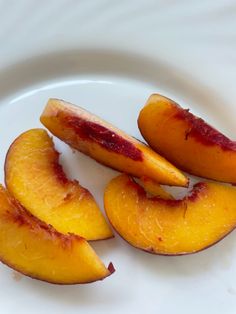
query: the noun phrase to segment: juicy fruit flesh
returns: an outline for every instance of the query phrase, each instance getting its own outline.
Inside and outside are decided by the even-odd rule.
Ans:
[[[5,178],[7,187],[14,197],[29,211],[40,219],[51,225],[59,231],[63,233],[72,233],[77,234],[89,240],[95,240],[109,238],[113,236],[111,231],[90,192],[81,186],[75,181],[69,181],[65,175],[61,166],[58,161],[59,155],[55,150],[52,140],[48,135],[46,131],[42,129],[32,129],[19,136],[11,146],[7,155],[5,167]]]
[[[163,96],[155,94],[149,98],[146,105],[141,111],[139,115],[138,122],[139,128],[142,134],[145,139],[153,149],[161,154],[180,168],[192,174],[207,178],[232,183],[236,183],[236,142],[232,141],[224,135],[205,122],[204,120],[195,116],[188,111],[183,109],[173,101]]]
[[[114,169],[131,174],[137,177],[147,176],[160,183],[164,184],[185,186],[189,183],[187,179],[181,172],[162,157],[154,152],[147,146],[116,128],[103,120],[81,108],[60,100],[54,99],[50,99],[44,111],[41,116],[40,120],[53,134],[72,147],[84,153],[99,162]]]
[[[28,276],[53,283],[64,284],[84,283],[102,279],[111,274],[110,271],[104,266],[93,250],[84,239],[73,235],[63,235],[54,230],[53,228],[40,221],[30,214],[16,201],[12,198],[2,186],[0,186],[0,260],[16,270]]]
[[[196,185],[190,195],[182,200],[166,200],[156,197],[152,198],[148,198],[144,190],[126,175],[121,175],[110,182],[106,189],[104,198],[106,213],[112,225],[119,234],[132,245],[152,253],[170,255],[178,255],[197,252],[217,242],[230,232],[236,226],[236,190],[235,188],[214,183],[203,182]]]

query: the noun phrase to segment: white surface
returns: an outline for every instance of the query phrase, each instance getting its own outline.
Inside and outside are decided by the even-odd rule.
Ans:
[[[0,161],[2,169],[7,148],[15,137],[24,130],[40,126],[39,117],[48,97],[58,97],[81,105],[115,124],[135,136],[140,137],[136,123],[139,110],[151,92],[160,92],[173,98],[214,124],[231,137],[235,138],[236,60],[236,5],[234,0],[208,1],[83,1],[67,0],[43,1],[29,0],[13,1],[1,0],[0,6]],[[1,313],[67,313],[105,314],[116,313],[146,313],[150,314],[189,313],[236,313],[236,232],[232,234],[215,246],[199,254],[182,257],[163,257],[150,255],[131,247],[117,236],[114,240],[102,241],[92,245],[106,263],[113,261],[117,273],[101,282],[80,286],[54,286],[24,277],[15,281],[12,270],[0,265],[0,295]],[[57,148],[63,153],[62,162],[69,176],[76,178],[93,192],[101,207],[104,186],[116,172],[102,166],[79,153],[73,154],[66,145],[56,140]],[[0,176],[3,183],[3,169]]]

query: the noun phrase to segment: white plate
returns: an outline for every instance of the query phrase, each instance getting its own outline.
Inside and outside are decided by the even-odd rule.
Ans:
[[[228,40],[235,34],[230,30],[235,23],[232,18],[233,1],[205,2],[199,5],[194,1],[153,2],[137,1],[132,3],[103,1],[56,1],[48,1],[42,4],[36,1],[22,1],[14,6],[7,1],[0,1],[2,7],[0,19],[2,24],[0,32],[1,47],[0,74],[0,141],[1,183],[4,179],[3,168],[5,155],[10,144],[20,133],[30,128],[41,127],[39,116],[49,97],[61,98],[84,107],[106,119],[133,135],[141,139],[136,122],[139,111],[151,93],[158,92],[167,95],[206,119],[232,137],[235,131],[235,79],[235,55],[231,54],[234,44]],[[212,248],[197,254],[179,257],[164,257],[147,254],[131,247],[117,235],[114,239],[91,244],[106,263],[112,261],[116,268],[115,274],[104,281],[86,285],[68,286],[56,286],[16,275],[13,271],[4,265],[0,265],[0,295],[1,313],[81,313],[91,314],[96,313],[164,313],[236,313],[236,287],[235,283],[236,261],[236,233],[232,234]],[[57,149],[62,153],[61,161],[69,177],[77,179],[92,192],[103,209],[102,197],[105,185],[118,173],[103,166],[79,153],[73,154],[65,144],[55,139]]]

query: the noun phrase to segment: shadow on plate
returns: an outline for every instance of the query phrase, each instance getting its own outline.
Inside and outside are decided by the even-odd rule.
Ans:
[[[236,237],[236,233],[234,231],[218,243],[207,249],[201,251],[197,253],[180,256],[167,256],[155,255],[148,253],[146,253],[138,249],[132,248],[136,252],[132,252],[135,263],[139,263],[140,267],[144,267],[146,271],[149,271],[158,280],[159,277],[169,278],[173,278],[173,280],[179,277],[184,278],[182,279],[192,278],[199,275],[199,274],[203,275],[207,272],[210,271],[214,272],[214,269],[227,270],[231,268],[234,258],[234,254]]]

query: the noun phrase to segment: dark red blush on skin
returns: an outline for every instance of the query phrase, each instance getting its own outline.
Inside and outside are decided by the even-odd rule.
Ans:
[[[61,165],[57,162],[54,162],[53,165],[53,170],[56,175],[56,176],[58,180],[59,181],[64,184],[68,183],[69,181],[66,176]]]
[[[182,199],[164,199],[160,197],[154,196],[148,199],[151,201],[158,202],[169,206],[170,207],[175,207],[179,206],[187,200],[188,200],[193,202],[197,200],[199,196],[203,194],[207,189],[207,186],[205,182],[200,182],[196,184],[195,184],[189,194]],[[135,188],[140,198],[146,198],[146,192],[144,188],[135,182],[130,177],[127,183],[127,187],[132,186],[132,188]]]
[[[175,115],[173,116],[177,119],[184,120],[189,124],[189,130],[186,130],[186,139],[187,141],[189,136],[195,139],[205,145],[211,146],[212,145],[216,145],[220,146],[222,150],[229,151],[235,151],[236,149],[236,142],[231,140],[214,128],[208,124],[202,119],[193,115],[193,114],[189,112],[189,109],[185,110],[179,107],[176,107],[177,111]]]
[[[112,275],[115,271],[115,269],[112,263],[110,262],[108,266],[108,269]]]
[[[200,182],[194,185],[192,190],[188,196],[187,195],[187,199],[193,202],[197,200],[200,194],[201,194],[205,191],[207,190],[207,186],[205,182]]]
[[[143,156],[142,152],[131,143],[120,136],[114,132],[101,125],[97,123],[86,120],[79,117],[71,116],[67,116],[63,118],[67,127],[72,128],[81,139],[84,140],[97,143],[104,148],[108,150],[125,156],[133,160],[138,161],[143,161]]]

